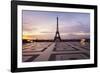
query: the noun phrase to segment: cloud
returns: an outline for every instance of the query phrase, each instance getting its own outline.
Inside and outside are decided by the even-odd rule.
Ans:
[[[38,29],[36,28],[31,24],[23,24],[23,31],[28,32],[36,31]]]
[[[70,33],[83,31],[84,32],[90,32],[90,26],[86,24],[84,24],[80,22],[74,21],[76,22],[67,22],[66,25],[60,27],[60,32],[61,32],[65,33],[70,32]]]
[[[54,31],[43,31],[41,32],[40,33],[52,34],[54,34]]]
[[[90,33],[80,32],[74,32],[72,33],[62,33],[61,35],[62,39],[77,39],[86,38],[90,38]]]

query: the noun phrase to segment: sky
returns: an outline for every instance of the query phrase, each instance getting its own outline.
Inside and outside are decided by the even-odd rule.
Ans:
[[[56,32],[57,20],[57,16],[58,18],[59,31],[61,38],[62,39],[78,39],[89,38],[90,36],[90,14],[88,13],[84,13],[68,12],[56,12],[50,11],[52,12],[48,11],[50,12],[42,11],[27,10],[23,10],[22,13],[22,22],[23,28],[22,26],[23,30],[23,39],[54,39],[54,37]]]

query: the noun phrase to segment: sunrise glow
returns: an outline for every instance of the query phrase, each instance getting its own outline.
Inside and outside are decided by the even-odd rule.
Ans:
[[[55,35],[56,29],[56,25],[57,23],[56,18],[58,15],[59,19],[59,31],[62,39],[73,39],[88,38],[90,37],[90,14],[88,13],[82,13],[66,12],[50,12],[38,11],[24,10],[23,9],[22,14],[23,20],[22,18],[23,26],[23,39],[53,39]]]

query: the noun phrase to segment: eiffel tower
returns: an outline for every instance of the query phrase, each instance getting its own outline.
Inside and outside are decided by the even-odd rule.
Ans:
[[[61,41],[60,33],[59,32],[58,21],[58,16],[57,18],[57,24],[56,33],[54,39],[54,41]]]

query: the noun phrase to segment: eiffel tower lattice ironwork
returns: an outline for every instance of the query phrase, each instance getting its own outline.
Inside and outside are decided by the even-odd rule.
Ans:
[[[58,16],[57,18],[57,24],[56,33],[54,39],[54,41],[61,41],[60,33],[59,32],[58,21]]]

